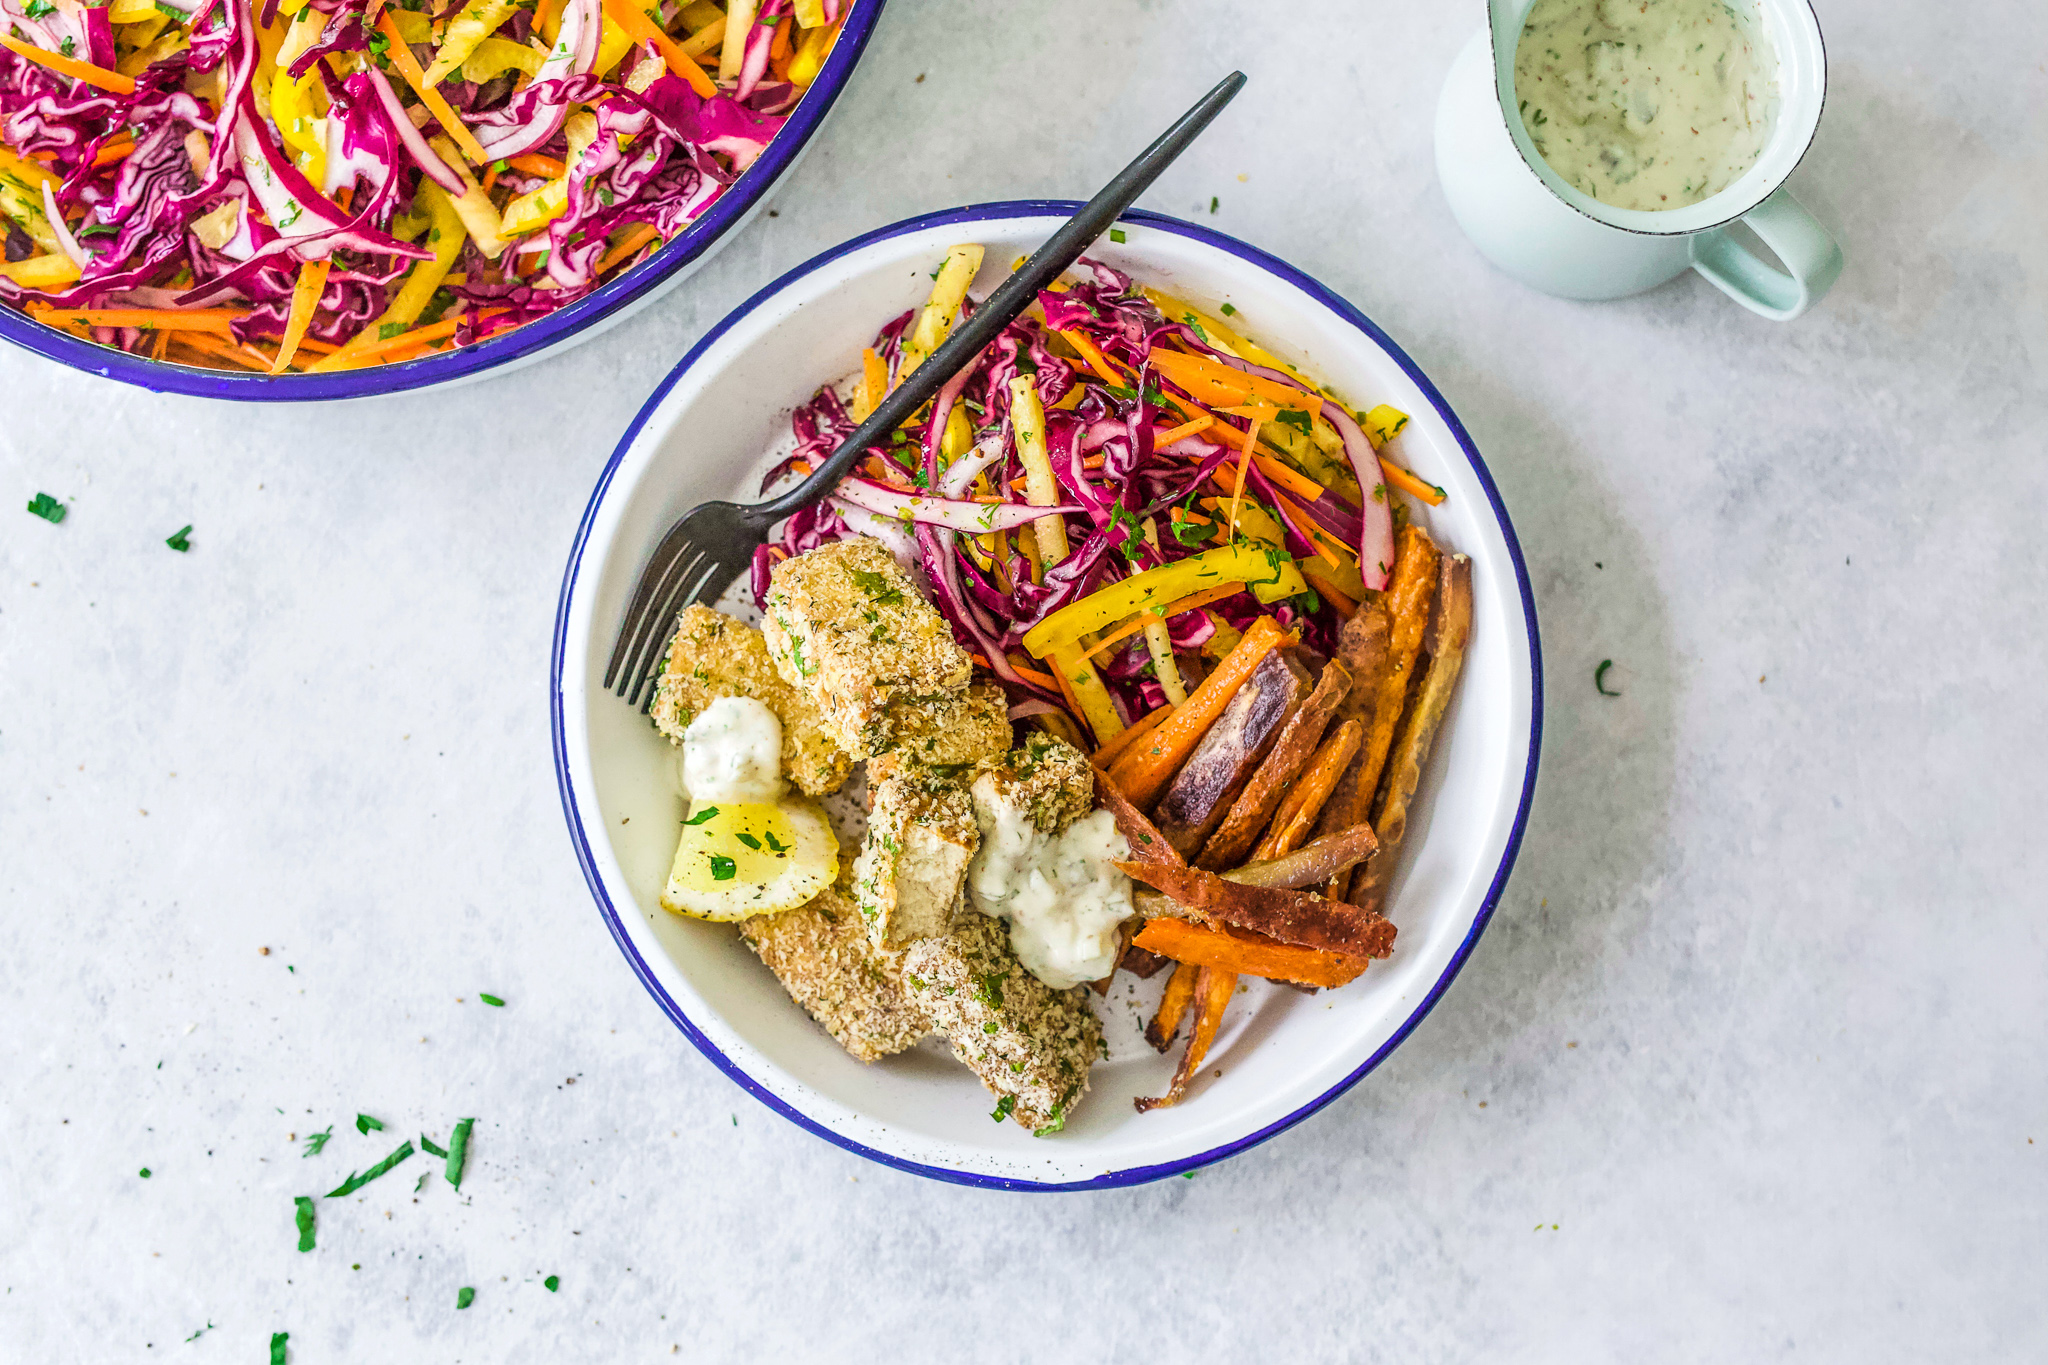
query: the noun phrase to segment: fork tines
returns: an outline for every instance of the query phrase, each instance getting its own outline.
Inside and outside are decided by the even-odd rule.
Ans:
[[[719,555],[696,544],[689,530],[694,513],[674,525],[654,552],[641,575],[604,675],[604,686],[644,711],[651,706],[654,690],[647,685],[678,615],[692,603],[721,595],[740,571],[724,561]]]

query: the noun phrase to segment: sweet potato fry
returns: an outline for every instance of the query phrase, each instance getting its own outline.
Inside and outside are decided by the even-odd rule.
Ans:
[[[1314,885],[1371,857],[1378,847],[1376,833],[1370,825],[1362,823],[1348,829],[1321,836],[1299,849],[1272,860],[1250,863],[1222,874],[1228,880],[1250,886],[1301,888]]]
[[[1308,671],[1284,649],[1266,656],[1198,743],[1168,785],[1153,812],[1153,820],[1183,857],[1191,857],[1199,850],[1269,753],[1314,686]]]
[[[1350,957],[1311,948],[1281,944],[1236,930],[1208,928],[1171,917],[1148,920],[1135,941],[1140,946],[1176,961],[1224,968],[1236,973],[1300,985],[1331,988],[1345,985],[1364,971],[1370,960]]]
[[[1379,851],[1352,880],[1359,904],[1376,912],[1383,904],[1405,835],[1409,807],[1459,675],[1470,635],[1472,600],[1469,558],[1453,554],[1442,559],[1437,609],[1430,632],[1427,660],[1412,702],[1398,730],[1373,823],[1382,841]]]
[[[1254,855],[1259,861],[1275,859],[1293,850],[1307,841],[1332,793],[1351,766],[1365,735],[1364,721],[1353,719],[1344,722],[1324,740],[1300,780],[1291,788]]]
[[[1193,964],[1178,964],[1164,991],[1154,1018],[1146,1029],[1146,1040],[1160,1053],[1168,1050],[1193,999],[1199,967]]]
[[[1135,861],[1184,867],[1184,860],[1146,816],[1126,796],[1115,780],[1097,766],[1094,770],[1096,805],[1110,811],[1120,832],[1125,836]]]
[[[1119,960],[1119,968],[1143,979],[1149,979],[1168,963],[1169,959],[1139,947],[1133,941],[1127,943]]]
[[[1133,744],[1143,739],[1174,713],[1174,705],[1166,704],[1133,723],[1106,743],[1091,756],[1091,761],[1107,771]]]
[[[1287,789],[1311,758],[1332,718],[1351,688],[1351,672],[1341,661],[1333,659],[1327,663],[1312,693],[1283,729],[1273,747],[1194,861],[1195,866],[1217,871],[1237,865],[1251,849],[1281,803]]]
[[[1223,1012],[1236,988],[1236,973],[1205,966],[1200,969],[1194,993],[1199,1001],[1199,1009],[1190,1041],[1165,1096],[1157,1098],[1138,1097],[1133,1102],[1139,1113],[1176,1104],[1184,1096],[1188,1082],[1201,1067],[1218,1030]]]
[[[1401,531],[1390,586],[1373,609],[1385,612],[1386,635],[1383,648],[1375,656],[1370,697],[1361,696],[1368,678],[1361,667],[1351,696],[1358,705],[1357,715],[1367,726],[1358,754],[1325,805],[1318,832],[1329,832],[1367,820],[1416,668],[1436,586],[1439,552],[1427,533],[1412,524]],[[1375,627],[1358,625],[1370,615],[1363,606],[1340,637],[1340,656],[1344,656],[1343,639],[1357,629],[1355,648],[1371,652]],[[1344,899],[1354,873],[1333,880],[1327,891],[1333,898]]]
[[[1269,617],[1261,615],[1245,633],[1237,645],[1176,712],[1153,731],[1151,738],[1127,750],[1109,769],[1117,785],[1137,808],[1150,809],[1180,766],[1267,654],[1291,638]]]
[[[1390,954],[1395,928],[1377,914],[1305,892],[1283,888],[1247,886],[1198,869],[1132,862],[1118,864],[1121,870],[1205,918],[1259,933],[1283,943],[1312,947],[1351,956],[1384,957]]]

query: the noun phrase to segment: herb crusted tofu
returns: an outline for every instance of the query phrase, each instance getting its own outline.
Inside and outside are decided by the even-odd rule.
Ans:
[[[749,624],[699,604],[683,610],[663,663],[650,712],[657,728],[674,743],[680,744],[690,723],[720,697],[739,696],[757,699],[775,713],[782,726],[781,770],[806,795],[819,796],[837,791],[848,779],[852,758],[827,728],[817,706],[806,694],[785,682],[772,660],[762,632]]]
[[[1012,952],[1005,923],[978,913],[965,914],[951,933],[914,943],[903,955],[904,978],[936,1029],[997,1098],[996,1116],[1009,1116],[1039,1137],[1058,1132],[1087,1088],[1090,1068],[1103,1051],[1101,1026],[1088,1001],[1086,986],[1056,992],[1027,971]]]
[[[851,1055],[865,1063],[906,1050],[932,1031],[924,1006],[902,979],[901,955],[874,948],[856,904],[837,888],[825,891],[801,908],[742,921],[741,937],[778,978],[789,993]]]
[[[971,790],[978,810],[990,811],[1001,805],[1014,810],[1042,834],[1059,833],[1094,809],[1094,772],[1087,758],[1067,742],[1034,730],[1017,749],[981,763],[972,776]]]
[[[927,602],[884,544],[870,537],[852,537],[784,561],[774,568],[765,604],[765,633],[768,649],[784,679],[814,703],[840,745],[863,760],[897,747],[892,734],[915,720],[911,714],[966,692],[972,663],[937,610]]]
[[[876,945],[891,949],[948,931],[961,911],[967,867],[979,846],[979,830],[967,790],[947,775],[908,764],[870,782],[871,809],[865,842],[854,864],[854,895]]]

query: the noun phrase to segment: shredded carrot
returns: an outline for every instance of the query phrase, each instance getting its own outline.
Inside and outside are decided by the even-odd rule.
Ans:
[[[1128,387],[1130,381],[1122,373],[1085,334],[1078,331],[1062,329],[1057,333],[1072,346],[1098,375],[1107,382],[1118,387]]]
[[[489,166],[480,186],[487,195],[494,189],[499,173],[498,167],[499,163],[495,161]]]
[[[1332,581],[1328,571],[1319,558],[1300,562],[1300,567],[1304,575],[1322,598],[1329,605],[1345,620],[1349,621],[1355,614],[1359,603]]]
[[[134,152],[136,145],[132,138],[123,138],[103,145],[95,155],[93,162],[95,168],[113,164],[124,159]]]
[[[502,314],[492,313],[448,319],[395,336],[346,353],[342,358],[346,362],[337,368],[354,368],[366,361],[397,357],[393,353],[404,351],[421,344],[452,336],[465,322],[480,322]]]
[[[171,338],[171,333],[167,331],[158,331],[156,337],[150,358],[155,361],[163,361]]]
[[[1447,496],[1441,488],[1425,482],[1410,472],[1381,458],[1379,462],[1384,476],[1388,483],[1433,506],[1441,504]]]
[[[526,153],[507,159],[506,165],[529,174],[551,179],[559,179],[567,174],[567,167],[562,161],[537,153]]]
[[[391,40],[386,55],[463,154],[473,165],[484,166],[491,160],[475,137],[436,88],[426,82],[424,72],[388,13],[380,13],[377,22],[379,29]]]
[[[43,49],[0,33],[0,44],[20,57],[50,70],[115,94],[132,95],[137,88],[133,78],[95,65]]]
[[[718,94],[717,85],[634,0],[604,0],[604,10],[618,27],[638,41],[653,46],[673,73],[688,82],[701,98],[712,99]]]
[[[284,332],[270,370],[272,374],[282,373],[291,364],[317,309],[331,269],[331,260],[324,259],[305,263],[296,282]]]
[[[260,362],[251,358],[242,348],[216,342],[205,333],[176,333],[176,345],[205,358],[229,362],[242,368],[259,371],[267,371],[267,362]]]
[[[600,259],[595,268],[595,273],[600,276],[638,251],[650,242],[659,239],[660,232],[653,224],[641,224],[631,229]]]
[[[1226,519],[1228,526],[1236,527],[1248,476],[1248,469],[1256,443],[1257,432],[1260,424],[1255,418],[1249,426],[1236,474],[1236,486],[1233,492],[1229,515]]]
[[[535,14],[531,28],[542,33],[544,37],[549,37],[554,32],[566,0],[538,0]]]
[[[1136,807],[1149,808],[1158,798],[1165,785],[1266,655],[1292,638],[1268,616],[1261,616],[1169,721],[1160,726],[1151,742],[1136,747],[1117,762],[1110,776]]]
[[[1247,931],[1224,928],[1213,929],[1173,917],[1158,917],[1147,920],[1132,941],[1139,947],[1174,961],[1225,969],[1241,974],[1328,988],[1346,985],[1363,971],[1371,959],[1344,955],[1319,949],[1281,943]]]
[[[1060,684],[1056,677],[1017,664],[1005,656],[1011,667],[1019,676],[1032,683],[1050,690],[1059,690]],[[994,667],[988,659],[979,653],[971,653],[969,657],[974,663],[994,673]]]
[[[1167,447],[1184,438],[1201,433],[1214,424],[1213,419],[1203,415],[1164,432],[1155,431],[1154,440],[1155,449]]]
[[[1147,356],[1148,363],[1193,395],[1204,388],[1213,389],[1219,396],[1212,401],[1224,402],[1220,395],[1228,393],[1244,395],[1228,401],[1241,404],[1253,396],[1271,403],[1306,410],[1315,415],[1321,415],[1323,400],[1320,395],[1240,370],[1203,356],[1155,347]]]
[[[771,61],[791,57],[791,33],[794,21],[793,15],[785,15],[777,24],[770,43],[769,54]]]
[[[38,310],[33,314],[38,320],[56,325],[75,323],[91,326],[127,327],[179,332],[200,331],[228,335],[230,323],[249,317],[249,308],[223,308],[205,309],[138,308],[110,309]]]
[[[1169,702],[1140,719],[1096,750],[1090,758],[1096,767],[1106,769],[1113,765],[1132,745],[1147,736],[1174,713],[1176,708]]]

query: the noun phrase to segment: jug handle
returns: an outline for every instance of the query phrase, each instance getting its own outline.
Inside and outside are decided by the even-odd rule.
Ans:
[[[1693,267],[1710,282],[1756,313],[1779,322],[1794,319],[1825,295],[1843,269],[1844,257],[1838,242],[1782,186],[1741,218],[1788,268],[1778,270],[1720,226],[1701,232],[1692,239]]]

